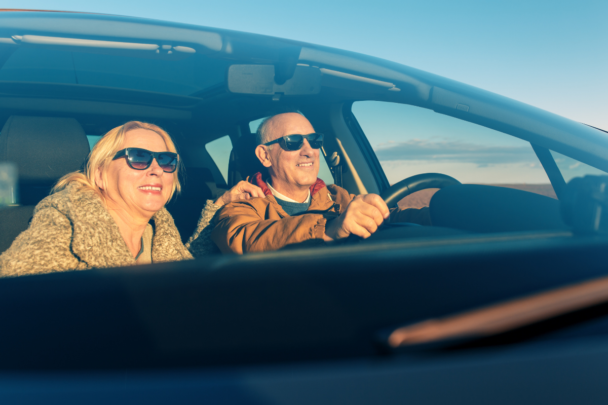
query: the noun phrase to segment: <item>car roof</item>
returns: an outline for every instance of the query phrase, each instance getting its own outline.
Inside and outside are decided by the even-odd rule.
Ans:
[[[603,132],[549,112],[481,89],[397,63],[357,53],[287,39],[187,24],[121,16],[84,13],[34,11],[0,12],[0,45],[12,41],[16,43],[21,36],[48,36],[110,40],[120,38],[127,38],[145,43],[156,43],[160,46],[180,44],[194,46],[205,55],[232,63],[270,64],[294,63],[322,68],[324,76],[371,84],[375,81],[391,85],[395,91],[380,90],[369,91],[369,87],[357,92],[334,88],[332,93],[324,93],[325,101],[354,101],[360,99],[374,99],[412,104],[475,123],[527,140],[536,145],[559,152],[603,170],[608,170],[608,136]],[[181,98],[166,94],[166,104],[187,106],[199,100],[188,99],[188,95],[180,94]],[[209,100],[217,89],[212,86],[195,96]]]

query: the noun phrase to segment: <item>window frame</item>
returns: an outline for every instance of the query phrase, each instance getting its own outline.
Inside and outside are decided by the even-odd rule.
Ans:
[[[558,199],[561,199],[566,183],[562,174],[558,167],[556,162],[549,149],[541,147],[530,142],[533,149],[548,177]]]

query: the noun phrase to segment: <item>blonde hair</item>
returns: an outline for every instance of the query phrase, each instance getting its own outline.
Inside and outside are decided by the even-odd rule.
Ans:
[[[74,182],[80,183],[84,189],[93,190],[105,201],[105,196],[103,190],[107,188],[107,178],[104,169],[112,162],[115,155],[120,149],[124,140],[125,134],[132,130],[139,129],[144,129],[152,131],[156,133],[162,137],[168,150],[171,152],[177,153],[176,147],[168,133],[161,128],[153,124],[137,121],[130,121],[107,132],[97,143],[89,154],[87,163],[83,171],[72,172],[62,177],[52,189],[51,194],[59,191],[65,188],[69,183]],[[181,165],[181,158],[177,169],[173,174],[173,188],[168,200],[169,201],[175,192],[179,192],[181,188],[178,177],[178,173]],[[95,177],[97,170],[101,170],[102,177],[103,189],[96,185]]]

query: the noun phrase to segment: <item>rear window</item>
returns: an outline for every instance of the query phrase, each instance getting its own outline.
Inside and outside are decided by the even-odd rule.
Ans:
[[[101,135],[87,135],[88,142],[89,142],[90,149],[91,151],[96,144],[103,136]]]
[[[220,171],[226,183],[228,180],[229,159],[232,149],[232,143],[229,136],[226,135],[208,143],[205,146],[207,151]]]

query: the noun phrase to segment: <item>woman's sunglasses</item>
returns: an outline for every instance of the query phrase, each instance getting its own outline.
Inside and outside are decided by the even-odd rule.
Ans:
[[[145,149],[137,148],[127,148],[117,152],[114,157],[113,160],[126,156],[128,165],[133,169],[138,170],[144,170],[149,168],[153,161],[155,159],[164,172],[169,173],[173,173],[177,169],[178,161],[178,154],[171,152],[153,152]]]
[[[269,142],[265,143],[264,145],[268,146],[278,142],[282,148],[287,151],[296,151],[301,149],[306,138],[311,148],[315,149],[319,149],[323,144],[323,134],[319,133],[311,133],[313,134],[303,135],[297,134],[287,135]]]

